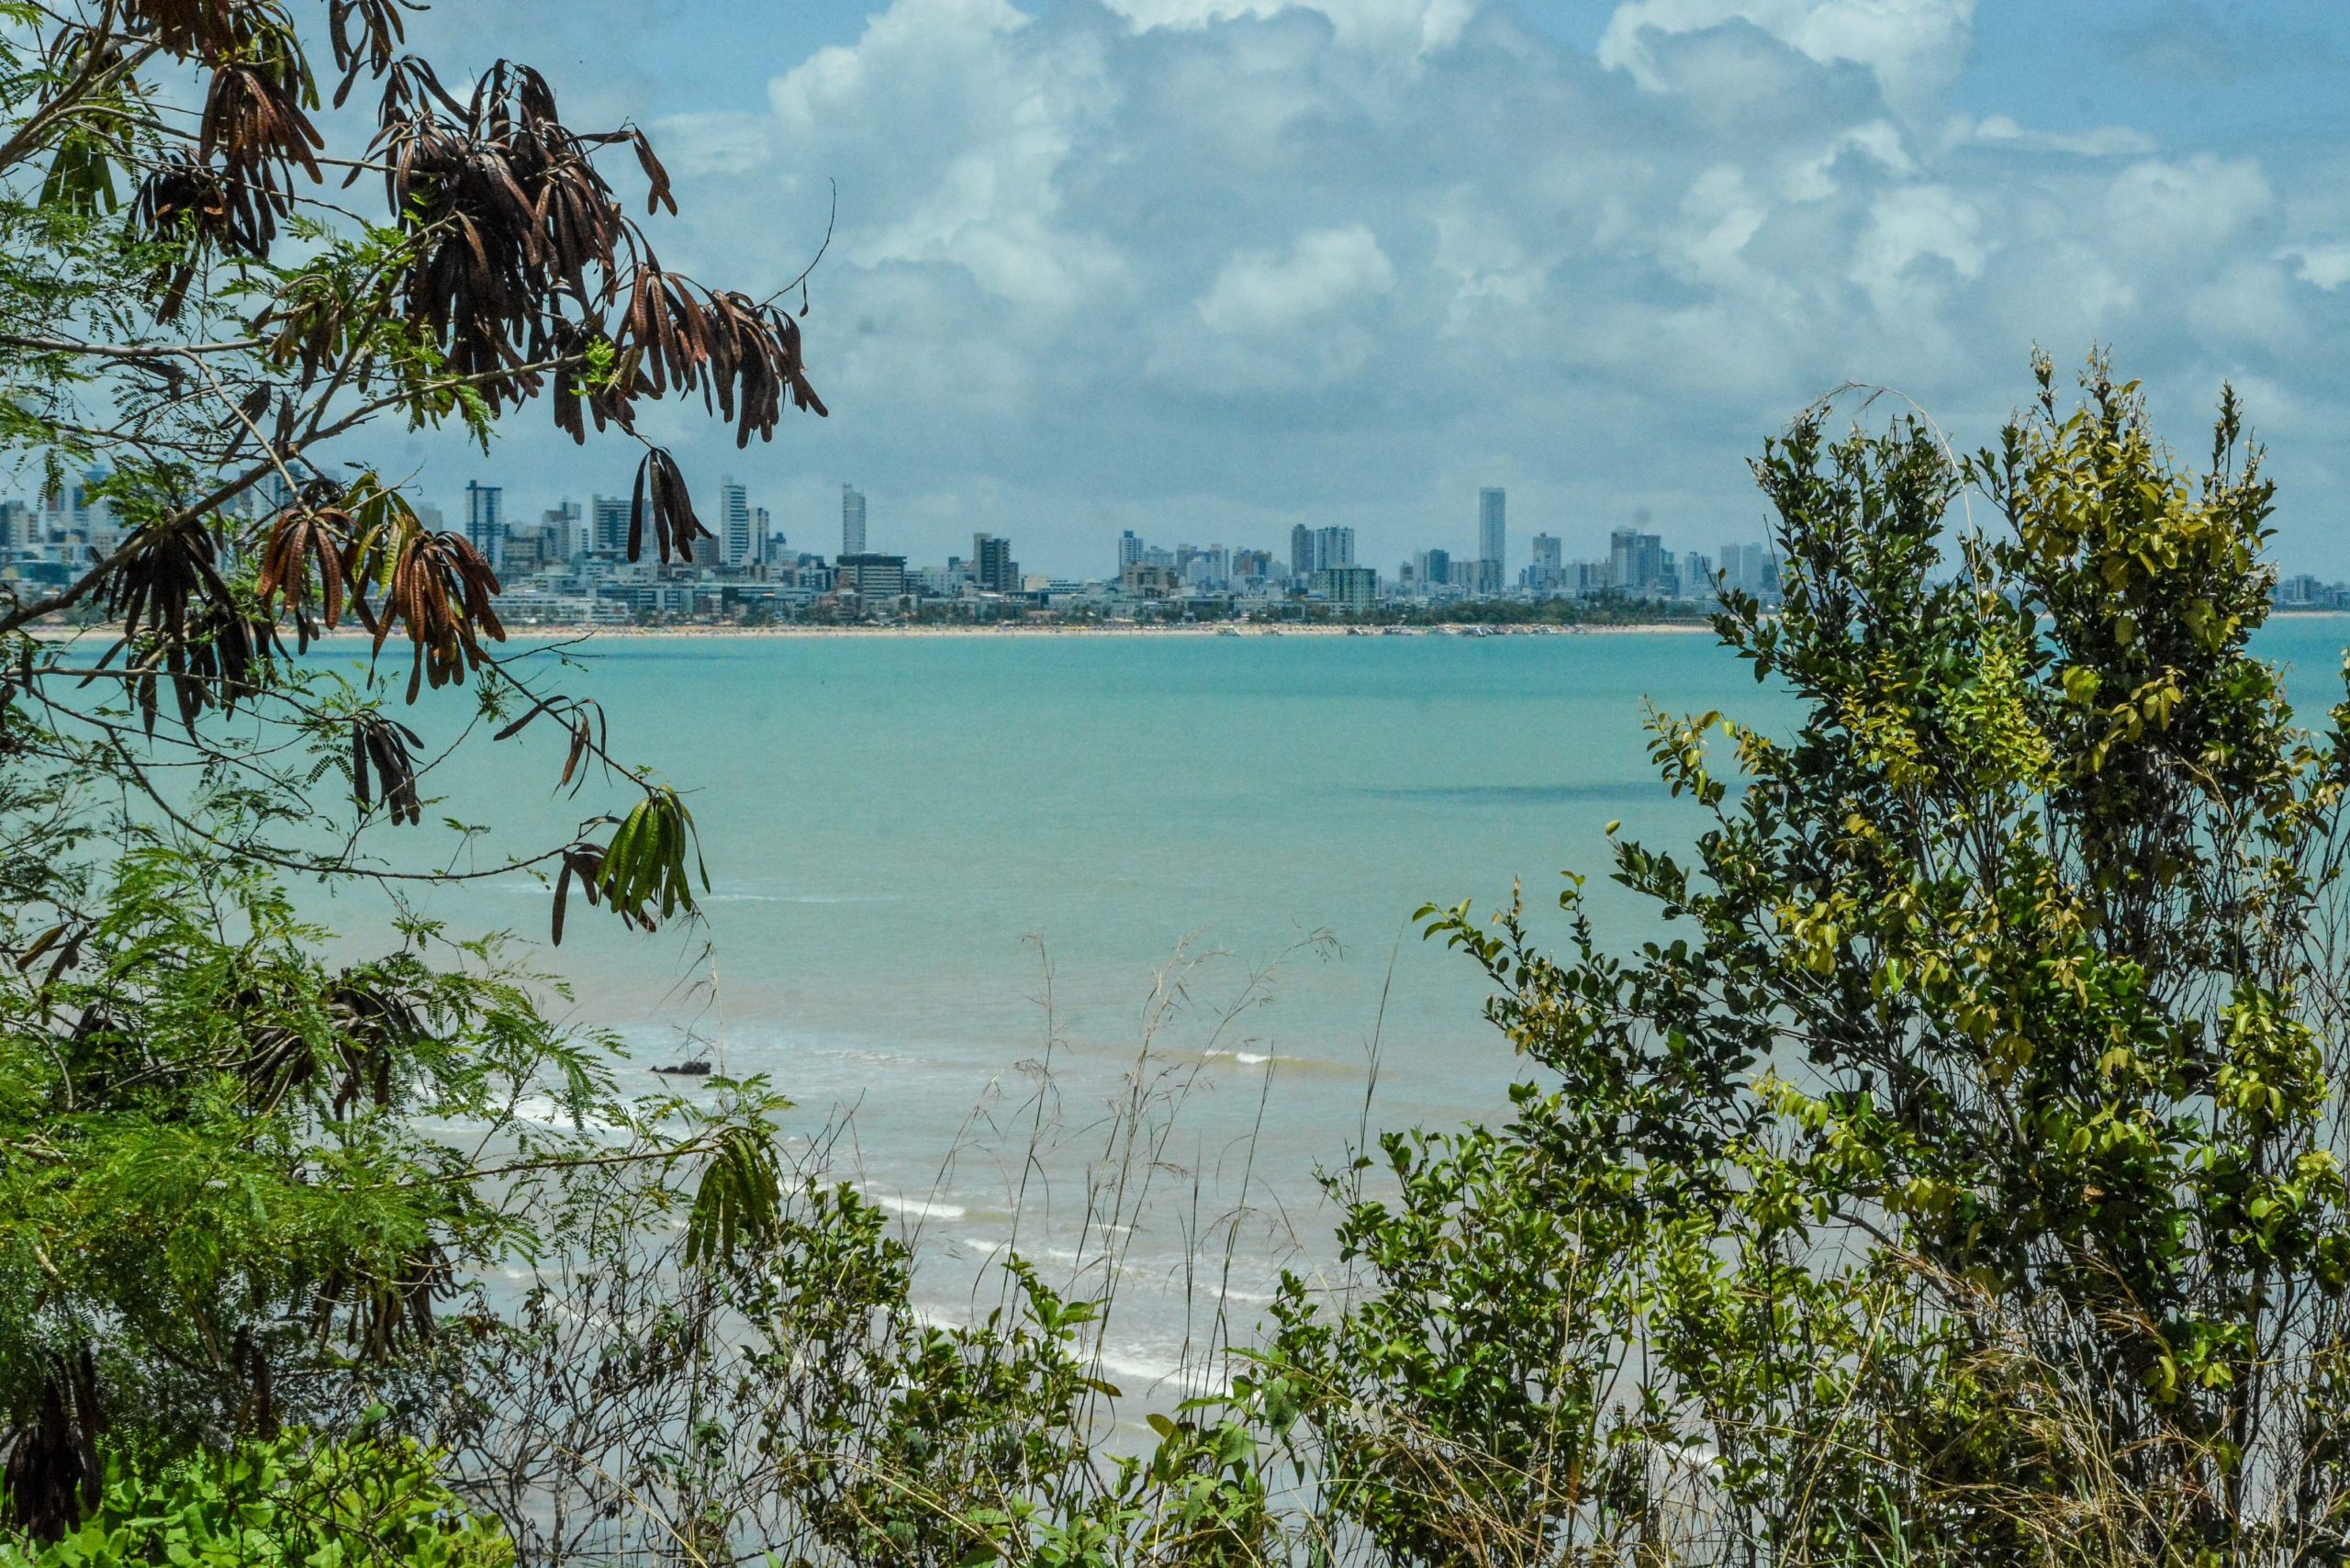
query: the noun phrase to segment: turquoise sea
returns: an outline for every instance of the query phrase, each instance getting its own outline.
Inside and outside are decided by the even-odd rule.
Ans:
[[[1516,1064],[1481,1014],[1484,979],[1465,958],[1419,940],[1411,915],[1427,902],[1502,902],[1521,879],[1539,927],[1556,934],[1561,872],[1583,869],[1601,929],[1630,945],[1655,927],[1606,877],[1605,825],[1658,844],[1684,844],[1695,818],[1652,780],[1642,704],[1782,723],[1791,709],[1704,634],[1484,637],[1068,637],[609,639],[564,680],[604,702],[620,753],[652,764],[690,792],[714,883],[703,932],[636,937],[576,904],[565,946],[534,955],[572,987],[576,1018],[621,1031],[648,1087],[650,1065],[694,1055],[769,1076],[799,1103],[794,1131],[906,1219],[942,1314],[968,1288],[968,1260],[1016,1243],[1045,1264],[1122,1269],[1113,1365],[1146,1378],[1201,1339],[1203,1286],[1185,1262],[1209,1257],[1242,1316],[1285,1264],[1310,1271],[1328,1256],[1314,1170],[1343,1161],[1364,1130],[1499,1116]],[[544,724],[503,745],[441,812],[546,836],[582,809],[551,795],[562,737]],[[2310,616],[2283,622],[2262,641],[2316,706],[2327,700],[2350,622]],[[520,876],[439,897],[436,913],[544,941],[546,891]],[[1122,1168],[1133,1231],[1083,1233],[1088,1188]],[[1115,1135],[1145,1042],[1139,1118],[1147,1159],[1120,1160]]]

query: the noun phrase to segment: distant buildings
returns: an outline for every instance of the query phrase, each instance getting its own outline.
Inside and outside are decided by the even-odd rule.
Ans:
[[[2271,591],[2272,603],[2278,609],[2288,610],[2350,610],[2350,584],[2322,581],[2308,573],[2279,577]]]
[[[632,507],[629,497],[609,497],[599,495],[590,498],[590,554],[609,560],[619,560],[625,554]]]
[[[1348,565],[1316,570],[1311,589],[1313,597],[1326,601],[1333,607],[1352,613],[1369,612],[1378,600],[1378,578],[1376,571],[1371,567]]]
[[[730,479],[722,480],[720,488],[720,524],[717,532],[722,565],[738,568],[763,564],[765,543],[764,532],[755,528],[746,487]]]
[[[975,532],[968,558],[923,565],[870,547],[867,497],[854,484],[842,486],[842,552],[833,560],[794,548],[745,484],[727,476],[698,501],[718,537],[691,561],[661,561],[648,540],[637,561],[626,558],[632,497],[593,493],[585,507],[569,498],[509,510],[501,485],[476,479],[464,486],[464,533],[499,572],[514,624],[590,624],[672,618],[704,621],[894,616],[990,620],[1041,613],[1112,619],[1362,616],[1391,609],[1484,600],[1612,599],[1706,607],[1729,590],[1775,600],[1780,565],[1767,543],[1724,543],[1717,555],[1672,552],[1640,520],[1610,534],[1605,559],[1569,561],[1560,532],[1534,532],[1524,568],[1507,579],[1506,492],[1495,486],[1479,489],[1473,557],[1449,544],[1419,551],[1387,577],[1358,562],[1358,532],[1345,524],[1295,524],[1286,551],[1214,542],[1155,544],[1131,527],[1117,532],[1115,572],[1088,580],[1024,573],[1010,537]],[[95,472],[29,499],[0,502],[0,576],[23,583],[66,580],[123,531],[106,498],[106,475]],[[2277,602],[2289,608],[2350,606],[2350,593],[2306,577],[2279,583]],[[263,519],[294,500],[292,487],[273,479],[231,508],[239,518]],[[442,527],[440,510],[418,499],[416,512],[427,528]]]
[[[1609,586],[1616,591],[1638,599],[1659,597],[1662,593],[1677,591],[1679,585],[1669,554],[1663,550],[1661,536],[1633,529],[1612,531],[1609,554]]]
[[[836,591],[853,596],[866,610],[892,608],[906,595],[908,585],[905,556],[900,555],[845,552],[835,559]]]
[[[1479,545],[1476,591],[1484,596],[1499,596],[1505,584],[1506,554],[1505,491],[1499,487],[1485,487],[1479,491]]]
[[[1564,575],[1561,541],[1556,536],[1546,533],[1536,533],[1531,540],[1531,559],[1524,579],[1526,588],[1537,597],[1551,597],[1561,593],[1564,584]]]
[[[1291,577],[1299,584],[1309,583],[1317,572],[1355,566],[1356,531],[1350,527],[1332,525],[1312,529],[1301,524],[1292,528]]]
[[[1725,589],[1761,598],[1774,598],[1780,590],[1779,562],[1766,544],[1722,544],[1719,566]]]
[[[505,529],[501,487],[472,482],[466,486],[466,517],[464,532],[467,540],[494,570],[502,566],[505,554]]]
[[[971,574],[976,584],[982,592],[1009,593],[1020,591],[1021,583],[1018,564],[1012,559],[1010,540],[985,533],[978,533],[974,535]]]
[[[844,483],[843,491],[842,555],[864,554],[867,543],[867,508],[865,496],[852,486]]]

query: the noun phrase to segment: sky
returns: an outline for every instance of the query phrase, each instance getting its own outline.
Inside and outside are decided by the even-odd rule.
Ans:
[[[1285,551],[1292,524],[1355,526],[1359,560],[1388,569],[1420,548],[1473,553],[1478,487],[1507,487],[1513,568],[1539,531],[1583,558],[1637,518],[1684,550],[1763,537],[1766,519],[1745,463],[1808,401],[1847,382],[1897,387],[1969,449],[2028,397],[2034,343],[2073,367],[2096,345],[2146,386],[2159,426],[2191,458],[2224,381],[2238,387],[2280,484],[2277,554],[2288,568],[2350,577],[2350,6],[2251,0],[445,0],[412,24],[412,42],[452,76],[508,55],[544,70],[574,126],[643,125],[676,177],[682,215],[652,225],[665,263],[763,297],[809,263],[837,189],[838,228],[811,282],[807,359],[832,418],[787,418],[773,442],[744,451],[695,405],[644,420],[706,493],[733,476],[799,548],[835,552],[842,483],[867,493],[871,546],[941,563],[981,531],[1009,535],[1025,570],[1088,577],[1113,571],[1117,534]],[[453,441],[387,434],[382,460],[421,470],[420,492],[453,509],[470,478],[504,483],[509,516],[627,486],[634,463],[619,441],[574,447],[529,408],[487,457]]]

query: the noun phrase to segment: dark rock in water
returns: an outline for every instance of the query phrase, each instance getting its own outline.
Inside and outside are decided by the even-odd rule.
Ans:
[[[653,1070],[657,1076],[707,1076],[712,1071],[711,1065],[707,1059],[696,1058],[677,1064],[664,1067],[655,1067]]]

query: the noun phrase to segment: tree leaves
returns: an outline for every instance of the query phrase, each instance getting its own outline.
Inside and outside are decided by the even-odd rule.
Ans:
[[[692,887],[697,876],[704,891],[710,886],[691,816],[673,789],[656,786],[630,812],[605,847],[592,882],[621,918],[649,931],[655,927],[655,910],[662,920],[696,908]]]
[[[710,1268],[730,1262],[742,1253],[764,1247],[771,1239],[779,1217],[781,1193],[771,1141],[757,1128],[737,1125],[724,1127],[717,1134],[688,1217],[683,1260],[688,1268]]]

